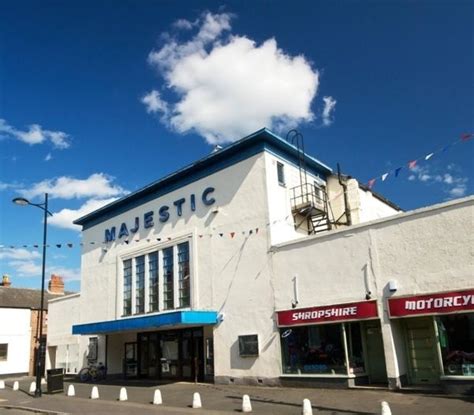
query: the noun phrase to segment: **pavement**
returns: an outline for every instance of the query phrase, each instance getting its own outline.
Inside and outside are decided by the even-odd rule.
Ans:
[[[19,378],[20,391],[12,391],[13,379],[6,380],[6,389],[0,389],[0,414],[11,415],[30,415],[34,413],[58,415],[67,414],[91,414],[118,415],[122,414],[165,415],[187,414],[226,415],[242,412],[242,396],[247,393],[250,397],[253,414],[270,415],[301,415],[303,398],[310,399],[314,415],[373,415],[381,413],[381,401],[389,402],[392,415],[474,415],[474,397],[467,397],[422,393],[392,392],[385,389],[326,389],[290,388],[232,385],[220,385],[182,382],[166,384],[157,384],[131,381],[97,383],[100,398],[96,400],[90,399],[92,383],[65,382],[64,393],[52,394],[45,394],[40,398],[35,398],[28,393],[32,377]],[[192,409],[193,392],[201,395],[202,409]],[[155,389],[160,389],[163,400],[163,405],[153,405],[152,402]],[[119,401],[120,388],[126,384],[128,401]],[[76,396],[67,398],[66,393],[69,384],[74,384]]]

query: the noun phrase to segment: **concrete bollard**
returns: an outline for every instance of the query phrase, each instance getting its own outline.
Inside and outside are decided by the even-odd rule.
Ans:
[[[312,407],[311,403],[309,399],[305,399],[304,398],[303,403],[302,415],[313,415]]]
[[[2,380],[0,380],[0,389],[5,389],[5,382]]]
[[[16,380],[13,384],[12,390],[13,389],[14,391],[18,391],[19,389],[19,382],[17,381]]]
[[[154,392],[153,403],[155,405],[161,405],[162,403],[162,398],[161,391],[158,389],[157,388]]]
[[[386,401],[382,401],[381,404],[381,415],[392,415],[392,413],[388,403]]]
[[[193,409],[197,409],[202,408],[201,398],[199,393],[197,392],[196,391],[193,395],[193,399],[192,406]]]
[[[99,399],[99,393],[98,388],[97,386],[93,386],[90,397],[90,399]]]
[[[67,395],[69,397],[71,397],[75,396],[75,388],[73,384],[71,384],[68,386]]]
[[[29,393],[34,393],[36,389],[36,382],[34,381],[32,382],[31,383],[29,389]]]
[[[243,395],[242,404],[242,412],[247,413],[252,412],[252,408],[249,396],[249,395],[244,394],[246,395]]]
[[[126,401],[128,400],[127,391],[125,387],[122,387],[120,390],[119,401]]]

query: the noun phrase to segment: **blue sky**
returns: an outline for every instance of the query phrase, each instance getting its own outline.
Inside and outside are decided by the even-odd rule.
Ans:
[[[209,153],[215,143],[225,144],[265,126],[283,135],[295,125],[304,135],[306,151],[334,168],[339,161],[344,172],[364,182],[403,165],[399,176],[376,181],[374,189],[406,210],[429,205],[473,193],[473,140],[458,144],[424,162],[424,156],[449,144],[473,129],[473,3],[469,1],[318,1],[194,2],[146,1],[3,1],[0,16],[0,237],[0,272],[10,274],[16,287],[40,287],[41,250],[29,248],[42,240],[42,216],[38,208],[13,206],[11,199],[22,194],[38,204],[46,190],[50,193],[50,210],[55,214],[50,222],[47,270],[65,276],[68,290],[79,290],[80,260],[80,233],[71,227],[71,219],[84,212],[139,188]],[[412,159],[421,159],[412,172],[406,166]]]

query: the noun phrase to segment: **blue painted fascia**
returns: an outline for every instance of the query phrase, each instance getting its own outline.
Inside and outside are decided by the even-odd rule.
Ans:
[[[82,225],[84,231],[104,221],[157,198],[240,162],[262,152],[267,151],[293,164],[298,165],[298,148],[265,128],[230,145],[223,149],[209,155],[202,159],[140,189],[89,214],[76,220],[74,224]],[[312,174],[325,178],[332,172],[330,168],[316,159],[305,154],[306,169]]]
[[[213,325],[217,323],[217,311],[178,311],[168,313],[135,317],[106,321],[82,324],[72,325],[72,334],[77,335],[96,334],[117,332],[146,330],[168,326],[205,325]]]

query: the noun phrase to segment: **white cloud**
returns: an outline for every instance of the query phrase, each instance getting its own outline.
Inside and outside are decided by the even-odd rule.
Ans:
[[[11,261],[7,264],[14,269],[15,275],[22,277],[26,277],[37,276],[41,275],[42,268],[40,264],[32,261],[22,261]]]
[[[324,106],[322,116],[323,125],[328,126],[332,124],[334,119],[330,116],[334,113],[336,104],[337,102],[333,97],[329,96],[325,96],[324,98],[323,96]]]
[[[53,213],[53,216],[49,219],[48,223],[54,226],[61,228],[79,231],[81,230],[81,226],[75,225],[74,226],[73,221],[94,211],[118,199],[116,198],[109,198],[107,199],[91,199],[86,202],[78,209],[63,209],[57,213]]]
[[[8,124],[5,119],[0,119],[0,135],[10,137],[26,143],[32,145],[43,143],[49,140],[55,148],[61,149],[65,149],[70,146],[69,139],[70,139],[69,135],[61,131],[53,131],[44,129],[38,124],[33,124],[29,126],[27,130],[20,130]]]
[[[245,36],[230,36],[232,14],[227,13],[213,14],[207,12],[191,25],[200,27],[197,32],[188,42],[181,42],[174,38],[169,39],[165,45],[149,54],[148,61],[166,81],[166,88],[177,96],[176,102],[165,102],[159,92],[154,90],[141,99],[148,112],[161,113],[161,120],[171,129],[181,134],[196,132],[212,144],[232,141],[263,127],[267,127],[283,131],[314,119],[311,104],[319,87],[319,74],[303,56],[291,56],[278,48],[275,38],[259,44]],[[334,100],[329,102],[328,119],[335,104]]]
[[[448,195],[447,199],[458,198],[466,195],[468,186],[468,178],[457,175],[452,171],[460,170],[453,164],[451,164],[446,167],[451,173],[444,173],[436,172],[432,173],[429,166],[421,166],[417,165],[411,169],[412,174],[407,179],[411,181],[418,180],[427,184],[436,184],[442,188],[444,192]]]
[[[168,115],[168,104],[162,100],[158,91],[154,90],[142,97],[141,101],[146,107],[148,113],[152,113],[161,112],[166,118]]]
[[[52,154],[50,153],[48,153],[45,157],[44,161],[50,161],[52,158]]]
[[[58,266],[52,266],[47,268],[47,275],[51,275],[54,274],[63,277],[64,282],[69,281],[76,281],[81,280],[81,276],[80,269],[78,268],[69,268]]]
[[[84,179],[76,179],[71,177],[65,176],[53,179],[48,179],[35,184],[29,189],[23,189],[19,191],[24,197],[33,198],[48,193],[51,198],[60,198],[64,199],[83,198],[89,197],[96,198],[104,198],[114,196],[121,196],[128,192],[120,186],[112,184],[113,178],[103,173],[95,173]]]
[[[35,251],[30,251],[26,249],[22,248],[2,248],[0,251],[0,259],[19,260],[23,261],[28,260],[32,260],[37,259],[41,257],[39,253]]]
[[[185,19],[178,19],[173,23],[173,27],[180,30],[191,30],[193,27],[195,23],[189,21]]]

